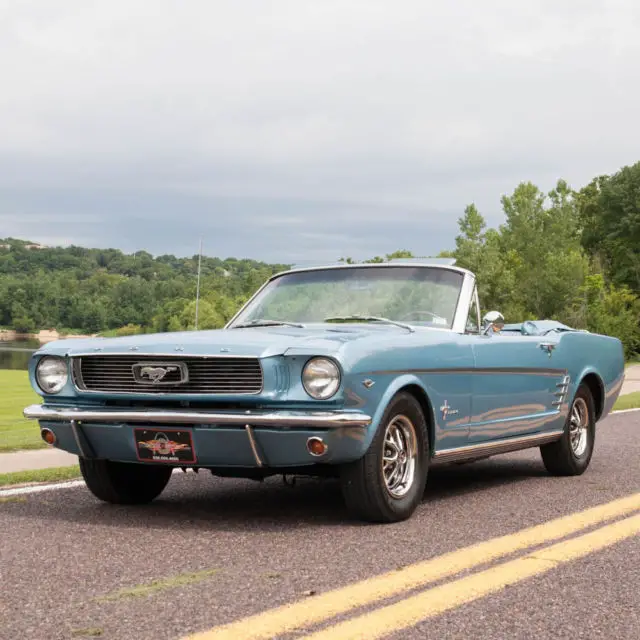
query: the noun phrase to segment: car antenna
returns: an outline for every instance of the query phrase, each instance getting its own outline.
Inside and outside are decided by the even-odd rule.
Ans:
[[[196,302],[195,315],[195,330],[198,331],[199,300],[200,294],[201,263],[202,255],[202,248],[203,244],[202,237],[200,237],[200,242],[198,263],[197,280]]]

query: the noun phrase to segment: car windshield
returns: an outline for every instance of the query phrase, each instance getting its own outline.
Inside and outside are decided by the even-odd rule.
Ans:
[[[258,326],[260,322],[313,323],[383,319],[442,328],[451,328],[464,276],[457,271],[435,267],[388,267],[355,267],[312,270],[289,273],[270,281],[235,320],[232,326],[253,323]]]

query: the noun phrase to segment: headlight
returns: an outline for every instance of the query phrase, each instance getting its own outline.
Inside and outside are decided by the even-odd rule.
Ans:
[[[336,364],[329,359],[317,357],[308,361],[303,370],[302,375],[302,381],[305,391],[312,397],[316,399],[323,400],[328,399],[336,393],[340,384],[340,372]]]
[[[46,356],[40,360],[37,366],[36,373],[36,379],[39,386],[45,393],[56,394],[66,385],[68,378],[68,369],[65,360],[59,357],[51,356]]]

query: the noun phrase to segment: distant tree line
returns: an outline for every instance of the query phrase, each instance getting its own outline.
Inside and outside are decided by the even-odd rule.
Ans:
[[[180,258],[170,255],[155,257],[144,251],[129,255],[114,249],[88,249],[80,247],[28,249],[29,242],[10,238],[0,241],[0,326],[27,333],[44,328],[61,331],[123,335],[148,331],[173,331],[193,329],[195,321],[196,280],[198,257]],[[220,259],[203,256],[201,270],[201,297],[199,305],[198,326],[203,329],[221,327],[245,300],[273,273],[285,269],[289,265],[269,264],[252,260]]]
[[[501,310],[508,322],[530,319],[555,319],[578,328],[620,337],[628,358],[640,352],[640,162],[609,175],[599,176],[577,192],[561,179],[548,194],[529,182],[522,183],[500,200],[506,221],[496,229],[490,228],[474,204],[468,205],[459,220],[455,248],[439,255],[455,257],[458,264],[477,273],[483,313],[491,309]],[[155,257],[144,251],[129,255],[115,249],[57,248],[34,248],[33,243],[10,238],[0,241],[0,325],[26,333],[42,328],[120,335],[139,332],[188,330],[194,328],[197,257],[183,258],[167,255]],[[220,328],[269,276],[290,266],[248,260],[203,258],[198,328]],[[376,256],[366,262],[378,262],[396,257],[411,257],[409,251],[397,251],[384,257]]]

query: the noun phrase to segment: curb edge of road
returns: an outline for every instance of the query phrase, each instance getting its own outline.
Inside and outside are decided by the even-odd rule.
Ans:
[[[30,485],[17,487],[4,489],[0,489],[0,498],[10,497],[28,494],[37,493],[61,489],[78,487],[85,484],[83,480],[73,480],[71,481],[63,481],[56,483]]]
[[[75,479],[73,480],[63,480],[58,482],[35,484],[29,484],[21,486],[9,485],[5,488],[0,487],[0,498],[9,497],[27,494],[43,492],[67,488],[73,488],[86,485],[84,479]],[[174,469],[173,474],[183,473],[181,469]]]

